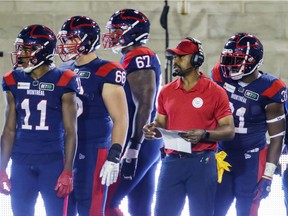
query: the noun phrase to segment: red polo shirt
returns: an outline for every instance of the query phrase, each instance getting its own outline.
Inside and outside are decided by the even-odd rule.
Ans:
[[[167,116],[167,120],[166,129],[171,130],[179,130],[186,131],[192,129],[200,129],[213,130],[218,126],[217,121],[224,117],[232,114],[229,105],[228,97],[224,89],[208,78],[201,72],[201,77],[194,87],[188,91],[183,88],[182,79],[180,78],[164,86],[159,94],[158,101],[158,113]],[[192,151],[215,150],[217,149],[217,144],[201,143],[193,145]]]

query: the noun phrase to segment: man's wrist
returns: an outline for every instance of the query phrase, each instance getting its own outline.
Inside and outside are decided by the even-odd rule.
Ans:
[[[62,174],[66,174],[70,176],[73,176],[73,171],[71,170],[65,170],[65,168],[62,172]]]
[[[114,143],[110,148],[108,153],[107,160],[115,163],[119,163],[120,159],[120,157],[122,150],[122,145],[118,144],[119,143]]]
[[[204,130],[204,134],[203,132],[202,138],[204,141],[209,140],[210,136],[210,132],[206,130]]]
[[[137,141],[135,138],[131,138],[128,144],[128,148],[131,149],[139,150],[141,146],[141,142]]]
[[[277,166],[275,164],[268,162],[266,162],[265,168],[263,176],[264,178],[264,176],[272,179]]]

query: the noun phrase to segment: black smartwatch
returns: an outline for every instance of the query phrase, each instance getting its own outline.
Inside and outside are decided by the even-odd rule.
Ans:
[[[210,132],[206,130],[205,129],[204,140],[209,140],[210,136]]]

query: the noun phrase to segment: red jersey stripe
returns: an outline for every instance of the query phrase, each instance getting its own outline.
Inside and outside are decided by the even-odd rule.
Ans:
[[[282,80],[277,80],[275,81],[274,81],[272,85],[261,94],[261,95],[265,96],[269,98],[272,98],[280,89],[285,88],[286,85],[285,84]]]
[[[140,47],[138,48],[133,50],[133,52],[129,52],[125,57],[123,64],[123,68],[126,69],[132,58],[136,57],[134,56],[142,55],[140,56],[146,55],[153,56],[154,54],[151,50],[146,48],[147,47]]]
[[[97,159],[94,172],[93,185],[92,192],[92,196],[89,213],[91,213],[88,215],[92,215],[97,216],[102,215],[102,210],[105,202],[104,199],[105,195],[104,191],[105,191],[104,185],[101,184],[101,180],[99,177],[101,170],[102,167],[106,160],[107,151],[109,151],[106,149],[99,149],[97,155]]]
[[[112,70],[116,68],[122,68],[121,64],[117,62],[107,62],[109,63],[105,64],[98,69],[95,74],[96,75],[100,75],[98,76],[104,77]]]
[[[59,86],[65,86],[70,82],[71,78],[75,76],[75,72],[74,72],[70,70],[66,70],[62,75],[60,79],[56,85]]]
[[[8,86],[9,85],[16,85],[16,82],[13,76],[12,71],[13,70],[10,71],[4,75],[4,79]]]

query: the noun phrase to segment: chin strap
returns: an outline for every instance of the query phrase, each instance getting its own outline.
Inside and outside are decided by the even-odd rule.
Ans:
[[[36,68],[40,66],[45,62],[43,61],[42,60],[39,64],[32,66],[29,67],[29,66],[23,69],[24,72],[26,73],[30,73]]]

